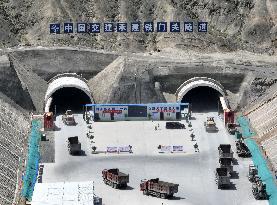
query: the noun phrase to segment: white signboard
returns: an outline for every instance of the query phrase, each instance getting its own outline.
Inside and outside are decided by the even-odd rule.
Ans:
[[[161,146],[161,152],[171,152],[171,146]]]
[[[130,152],[130,147],[128,146],[122,146],[118,148],[118,151],[121,152]]]
[[[107,152],[109,153],[113,153],[117,152],[117,147],[107,147]]]
[[[173,146],[173,152],[183,152],[184,150],[183,151],[183,146]]]

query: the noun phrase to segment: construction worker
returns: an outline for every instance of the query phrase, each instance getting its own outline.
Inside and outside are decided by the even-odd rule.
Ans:
[[[190,134],[191,140],[192,141],[194,141],[194,138],[195,136],[193,132]]]
[[[199,152],[198,144],[196,142],[194,145],[195,152]]]

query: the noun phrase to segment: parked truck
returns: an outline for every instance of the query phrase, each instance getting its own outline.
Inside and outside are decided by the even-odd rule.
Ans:
[[[234,171],[233,170],[232,159],[230,158],[221,158],[219,159],[220,167],[221,168],[227,168],[228,173],[231,175],[232,175]]]
[[[237,130],[237,127],[240,126],[234,123],[227,123],[226,126],[226,128],[229,134],[234,135]]]
[[[215,180],[218,186],[218,189],[225,188],[229,188],[231,184],[230,180],[230,176],[228,172],[227,168],[216,168],[216,173],[215,171],[216,179],[217,180]]]
[[[81,144],[78,139],[78,136],[73,136],[75,137],[69,137],[68,140],[68,150],[71,155],[80,154],[81,152]]]
[[[248,178],[250,182],[252,182],[256,181],[256,180],[258,177],[258,170],[255,165],[249,165]]]
[[[237,141],[236,142],[236,147],[237,151],[236,151],[239,157],[245,157],[243,158],[251,157],[251,153],[249,149],[242,139],[241,139]]]
[[[260,180],[262,179],[258,179],[258,180],[253,182],[252,185],[252,192],[256,200],[257,199],[259,200],[264,199],[268,199],[268,196],[266,190],[266,185],[265,183]]]
[[[116,189],[121,188],[125,188],[127,187],[127,183],[129,183],[129,175],[124,173],[120,172],[118,168],[113,168],[115,169],[104,169],[102,172],[102,177],[105,184],[109,185],[114,188]]]
[[[155,196],[159,198],[164,198],[162,199],[173,197],[174,193],[177,193],[179,184],[175,184],[162,181],[159,180],[159,178],[155,178],[155,179],[146,180],[141,180],[140,188],[141,192],[142,190],[144,195],[151,195]]]
[[[233,159],[233,152],[231,148],[231,145],[229,144],[220,144],[218,148],[219,152],[219,158],[229,158]]]

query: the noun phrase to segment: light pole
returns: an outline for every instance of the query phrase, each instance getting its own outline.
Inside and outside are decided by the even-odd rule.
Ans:
[[[136,81],[137,77],[136,72],[134,76],[135,78],[135,103],[137,103],[137,91],[136,93],[137,87],[137,82]]]

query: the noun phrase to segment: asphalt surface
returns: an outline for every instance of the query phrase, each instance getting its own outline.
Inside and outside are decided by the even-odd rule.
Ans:
[[[232,188],[228,190],[222,190],[218,189],[215,180],[215,168],[219,166],[218,161],[218,152],[217,147],[222,143],[231,143],[235,152],[235,141],[233,136],[228,135],[223,126],[222,120],[215,113],[199,114],[195,113],[192,121],[192,126],[196,141],[191,141],[189,128],[187,127],[187,123],[183,121],[187,128],[184,130],[165,130],[165,122],[101,122],[93,123],[93,133],[95,137],[92,143],[86,136],[87,126],[83,120],[81,115],[75,116],[78,123],[76,126],[67,126],[62,123],[61,116],[57,117],[56,126],[62,129],[55,132],[55,163],[45,164],[43,178],[43,182],[82,181],[94,180],[95,184],[95,194],[103,198],[103,204],[108,205],[125,205],[129,204],[136,205],[181,205],[224,205],[267,205],[268,201],[258,201],[254,199],[251,190],[251,183],[247,180],[248,165],[252,163],[251,159],[242,159],[235,156],[238,161],[237,165],[234,165],[234,169],[238,174],[237,178],[231,179],[233,184]],[[139,189],[139,184],[141,179],[158,178],[162,180],[179,184],[179,190],[173,199],[169,200],[148,196],[144,196]],[[130,180],[129,187],[125,190],[119,190],[111,188],[103,183],[101,175],[101,171],[106,168],[119,168],[119,170],[130,175]],[[79,136],[84,154],[83,156],[70,156],[68,153],[66,140],[68,136]],[[123,145],[132,145],[133,149],[133,154],[112,154],[104,153],[107,146],[121,146]],[[157,148],[158,145],[180,145],[184,146],[184,153],[165,153],[161,154]],[[214,116],[218,127],[219,131],[215,133],[206,133],[203,123],[207,116]],[[97,147],[98,154],[91,154],[91,147],[93,144]],[[200,152],[195,152],[193,146],[196,142],[199,146]],[[153,129],[159,124],[158,130]]]

